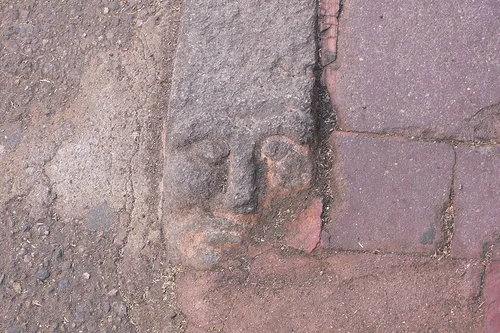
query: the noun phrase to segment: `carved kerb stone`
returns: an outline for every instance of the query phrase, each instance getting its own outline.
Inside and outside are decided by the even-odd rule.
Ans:
[[[310,188],[312,173],[309,146],[313,137],[313,119],[311,111],[311,95],[314,79],[309,72],[315,62],[314,26],[315,0],[290,0],[286,5],[281,1],[240,0],[224,2],[212,0],[186,0],[178,49],[176,58],[166,126],[165,160],[163,186],[163,214],[165,239],[172,260],[199,268],[209,268],[221,261],[224,257],[244,251],[250,230],[263,221],[262,215],[269,216],[269,203],[284,196],[290,204],[294,196]],[[298,7],[305,9],[301,11],[292,9]]]

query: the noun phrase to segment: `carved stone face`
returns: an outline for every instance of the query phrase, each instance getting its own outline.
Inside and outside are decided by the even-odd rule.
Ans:
[[[164,183],[167,238],[173,249],[179,253],[182,262],[202,268],[211,266],[219,261],[224,254],[244,243],[245,237],[253,226],[259,222],[263,202],[273,195],[292,195],[309,187],[312,176],[312,167],[308,142],[312,136],[310,116],[299,112],[290,112],[278,117],[247,117],[224,123],[219,113],[218,121],[212,122],[197,118],[174,122],[169,131],[167,146]]]

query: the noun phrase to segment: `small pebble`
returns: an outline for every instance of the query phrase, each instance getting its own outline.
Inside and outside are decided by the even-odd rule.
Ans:
[[[1,274],[0,277],[0,286],[2,284],[5,278],[5,274]]]
[[[43,281],[47,279],[50,275],[50,274],[47,269],[43,268],[40,268],[35,274],[35,276],[38,280]]]
[[[109,303],[104,303],[103,308],[104,312],[107,313],[110,311],[111,307]]]
[[[82,274],[83,278],[88,280],[90,278],[90,274],[87,272],[86,272]]]
[[[108,7],[104,7],[103,12],[104,14],[108,14],[109,12],[109,8]]]
[[[112,289],[106,294],[111,297],[118,295],[117,294],[118,290],[116,289]]]
[[[21,283],[16,282],[15,281],[12,285],[13,288],[16,293],[20,294],[22,290],[22,288],[20,284]]]
[[[70,282],[66,279],[61,279],[59,282],[59,288],[64,289],[66,289],[68,287],[69,283]]]
[[[63,271],[67,271],[71,269],[72,265],[73,264],[69,261],[68,261],[61,263],[61,270]]]
[[[127,314],[127,309],[125,305],[121,302],[117,302],[113,303],[113,309],[116,314],[121,318],[125,317]]]

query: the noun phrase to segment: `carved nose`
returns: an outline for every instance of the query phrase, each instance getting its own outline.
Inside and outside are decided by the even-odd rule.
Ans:
[[[229,158],[229,166],[226,191],[224,202],[225,208],[236,214],[249,214],[255,212],[257,203],[255,195],[256,189],[256,168],[254,154],[254,150],[255,144],[241,141],[232,146]]]

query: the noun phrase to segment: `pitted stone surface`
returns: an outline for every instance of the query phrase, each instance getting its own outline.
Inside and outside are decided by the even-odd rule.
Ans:
[[[500,179],[499,175],[500,169],[500,146],[480,146],[474,147],[458,146],[457,151],[457,159],[455,189],[456,212],[455,221],[455,232],[452,251],[454,257],[481,258],[487,248],[495,243],[493,255],[493,259],[500,258],[496,253],[500,239]]]
[[[500,131],[500,115],[497,108],[500,98],[500,40],[499,1],[476,1],[472,0],[442,1],[426,1],[412,0],[403,2],[394,0],[374,1],[353,0],[345,2],[339,24],[338,57],[332,68],[340,68],[336,71],[329,68],[326,72],[330,94],[337,110],[341,129],[363,132],[389,133],[436,138],[498,140]]]
[[[322,241],[326,247],[348,250],[380,251],[431,254],[441,239],[440,216],[448,201],[451,188],[454,153],[451,145],[439,143],[413,142],[400,138],[374,138],[360,135],[337,132],[331,138],[336,153],[331,181],[335,196],[333,205],[330,210],[330,222],[326,224]]]
[[[262,201],[268,187],[278,186],[288,194],[308,189],[313,171],[308,148],[313,138],[313,118],[311,112],[311,97],[314,78],[312,71],[315,60],[314,21],[316,1],[241,0],[237,1],[187,0],[185,5],[173,79],[171,98],[167,115],[164,188],[164,216],[167,239],[175,252],[180,252],[181,260],[198,267],[210,266],[223,254],[227,244],[224,237],[214,237],[221,240],[216,246],[206,240],[216,231],[212,225],[227,225],[242,231],[232,234],[239,240],[259,218]],[[184,234],[189,234],[196,229],[197,251],[188,251],[189,244],[184,244]],[[266,147],[266,138],[277,138],[274,147]],[[207,260],[199,257],[196,253],[209,253]],[[209,223],[209,219],[218,219],[218,223]]]

